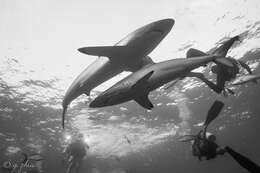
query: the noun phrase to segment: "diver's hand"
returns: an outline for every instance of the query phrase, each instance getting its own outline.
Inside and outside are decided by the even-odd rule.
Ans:
[[[232,90],[228,88],[224,88],[223,91],[223,96],[228,97],[228,95],[235,95],[235,92]]]

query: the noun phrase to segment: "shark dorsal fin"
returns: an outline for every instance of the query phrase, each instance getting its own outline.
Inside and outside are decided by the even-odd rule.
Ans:
[[[149,101],[148,94],[147,94],[145,95],[144,95],[140,97],[134,99],[138,104],[145,108],[150,110],[151,109],[154,107],[150,100]]]
[[[199,50],[192,48],[191,48],[187,51],[186,56],[186,58],[190,58],[204,56],[209,55]]]
[[[146,74],[137,81],[132,87],[132,89],[139,88],[141,86],[145,86],[145,85],[147,81],[151,76],[154,72],[155,71],[150,71],[150,72]]]

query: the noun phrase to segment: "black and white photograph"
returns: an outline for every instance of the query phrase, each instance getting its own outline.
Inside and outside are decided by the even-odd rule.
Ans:
[[[184,173],[260,173],[260,25],[260,0],[252,0],[108,0],[0,0],[0,173]]]

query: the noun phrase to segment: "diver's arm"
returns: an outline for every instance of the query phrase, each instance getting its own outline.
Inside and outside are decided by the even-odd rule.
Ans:
[[[250,68],[246,63],[241,60],[237,60],[244,69],[246,69],[249,74],[252,74],[252,72]]]

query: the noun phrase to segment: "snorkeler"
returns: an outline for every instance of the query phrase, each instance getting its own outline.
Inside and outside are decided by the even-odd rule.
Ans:
[[[89,149],[89,147],[84,140],[82,134],[80,134],[76,136],[74,140],[66,147],[65,152],[68,163],[66,173],[73,173],[71,172],[77,173],[79,172],[82,162],[87,153],[87,149]]]
[[[179,141],[183,142],[187,142],[191,141],[192,143],[192,152],[193,156],[197,156],[200,161],[205,156],[207,160],[215,158],[218,155],[223,155],[226,151],[220,147],[216,142],[216,136],[208,132],[207,133],[207,128],[210,123],[218,116],[224,105],[224,103],[219,101],[215,101],[208,112],[207,118],[206,119],[204,123],[204,128],[196,135],[186,135],[182,137]]]

